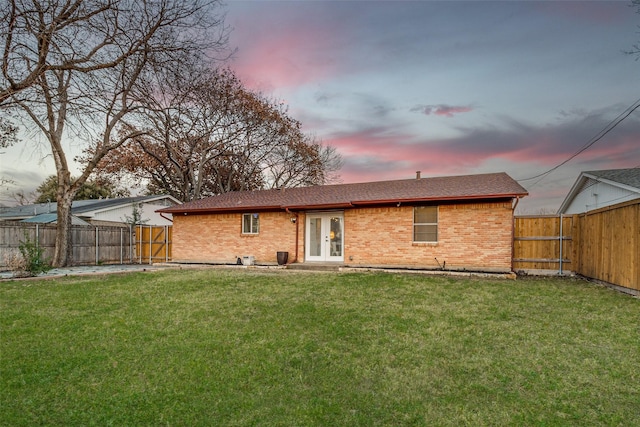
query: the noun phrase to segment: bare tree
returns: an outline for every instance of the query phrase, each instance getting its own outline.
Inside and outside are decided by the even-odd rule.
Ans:
[[[58,223],[53,265],[62,267],[68,263],[72,249],[70,243],[71,203],[76,193],[87,180],[103,157],[129,140],[143,135],[146,129],[132,124],[145,101],[139,85],[152,70],[180,66],[177,60],[189,56],[204,60],[207,49],[211,51],[224,47],[226,40],[222,18],[215,14],[218,1],[198,0],[187,1],[171,0],[103,0],[31,2],[26,1],[11,1],[10,12],[3,16],[3,24],[7,30],[3,62],[3,85],[1,94],[10,106],[17,105],[23,111],[25,119],[34,124],[49,143],[57,172],[57,193]],[[81,173],[75,180],[71,180],[71,159],[67,158],[65,141],[82,141],[87,149]]]
[[[226,192],[273,187],[323,184],[329,173],[340,168],[341,160],[335,150],[326,149],[301,132],[300,123],[288,116],[285,106],[246,89],[230,69],[203,70],[184,66],[180,76],[162,74],[157,77],[157,89],[153,86],[145,93],[151,103],[145,113],[145,126],[153,130],[131,140],[120,149],[102,160],[100,167],[105,174],[130,174],[138,180],[146,180],[150,191],[167,193],[184,202]],[[328,160],[336,160],[331,166]]]

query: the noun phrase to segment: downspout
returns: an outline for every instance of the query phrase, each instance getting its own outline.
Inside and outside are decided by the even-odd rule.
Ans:
[[[290,263],[297,263],[298,259],[299,241],[299,215],[296,211],[295,213],[290,211],[289,208],[285,208],[285,211],[290,215],[295,215],[296,234],[295,239],[295,253],[294,260],[289,262]]]
[[[162,212],[158,212],[161,217],[172,223],[173,223],[173,219],[171,218],[166,217]]]
[[[515,247],[515,211],[519,202],[520,198],[521,197],[516,197],[515,199],[515,203],[512,204],[512,220],[511,241],[512,250],[511,263],[511,270],[513,273],[514,269],[514,265]]]

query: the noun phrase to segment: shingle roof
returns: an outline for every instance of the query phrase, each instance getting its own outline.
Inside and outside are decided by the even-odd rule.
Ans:
[[[528,192],[504,172],[487,174],[429,178],[332,185],[254,191],[232,192],[206,198],[159,210],[168,213],[208,213],[228,211],[271,210],[289,209],[293,210],[343,208],[356,206],[394,204],[405,202],[447,201],[477,199],[500,199],[526,196]]]
[[[605,170],[591,171],[585,172],[585,174],[594,176],[603,179],[605,179],[640,189],[640,168],[630,168],[628,169],[619,169]]]

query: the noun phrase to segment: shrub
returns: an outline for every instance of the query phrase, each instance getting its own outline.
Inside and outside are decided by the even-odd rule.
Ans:
[[[19,250],[22,255],[25,265],[23,269],[31,275],[35,276],[43,272],[45,272],[51,269],[50,262],[43,257],[43,248],[31,240],[25,231],[25,240],[20,242]]]

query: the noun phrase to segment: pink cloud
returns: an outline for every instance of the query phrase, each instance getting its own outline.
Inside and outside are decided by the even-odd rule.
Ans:
[[[293,87],[328,78],[336,73],[335,51],[344,35],[341,26],[335,23],[330,24],[319,16],[317,20],[310,21],[303,16],[267,16],[275,12],[266,7],[257,9],[261,12],[242,15],[243,19],[234,23],[231,44],[239,48],[232,62],[232,67],[248,86],[264,90],[270,90],[277,88]],[[286,12],[292,14],[304,14],[303,8],[295,8]]]
[[[374,180],[411,178],[417,170],[421,170],[425,176],[462,173],[469,168],[479,164],[495,153],[469,150],[461,152],[452,147],[447,147],[446,141],[416,141],[415,135],[398,133],[394,134],[388,134],[379,129],[370,129],[363,131],[326,138],[323,143],[336,147],[345,159],[345,164],[340,173],[343,182],[357,182]]]
[[[547,128],[522,127],[521,129],[472,131],[457,138],[447,139],[423,139],[410,133],[394,132],[384,128],[376,128],[325,137],[323,142],[333,146],[344,156],[345,164],[340,173],[344,182],[357,182],[375,180],[412,178],[417,170],[422,171],[422,176],[431,176],[468,173],[491,161],[500,159],[504,165],[503,170],[511,173],[514,178],[524,178],[527,173],[522,169],[523,165],[537,164],[540,173],[561,163],[583,146],[586,141],[575,136],[575,122],[567,127]],[[562,169],[600,169],[634,167],[638,162],[630,166],[630,159],[640,159],[640,147],[637,134],[640,124],[630,121],[625,131],[618,134],[611,133],[608,139],[599,141]]]

